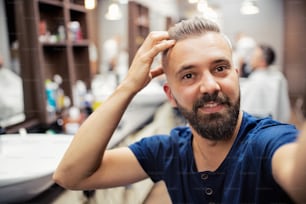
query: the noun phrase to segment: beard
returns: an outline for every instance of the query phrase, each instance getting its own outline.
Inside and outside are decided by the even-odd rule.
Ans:
[[[177,107],[180,112],[187,120],[191,126],[199,134],[204,138],[211,140],[218,141],[223,140],[227,140],[231,138],[235,130],[237,124],[240,107],[240,94],[238,100],[231,104],[229,97],[223,94],[219,94],[219,92],[216,92],[212,94],[206,94],[202,97],[197,100],[193,105],[192,112],[183,107],[176,100]],[[226,113],[220,113],[202,114],[197,110],[209,102],[214,102],[221,105],[225,106],[226,110]]]

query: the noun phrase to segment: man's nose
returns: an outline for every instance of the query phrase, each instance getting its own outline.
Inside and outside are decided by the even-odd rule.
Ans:
[[[201,93],[205,94],[206,93],[211,94],[217,92],[215,91],[220,91],[220,86],[216,79],[212,76],[214,75],[208,74],[204,74],[206,75],[203,75],[200,86],[200,89]]]

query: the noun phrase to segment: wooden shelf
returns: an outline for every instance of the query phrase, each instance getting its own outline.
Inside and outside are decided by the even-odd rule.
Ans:
[[[83,46],[88,47],[89,45],[89,40],[79,40],[81,41],[72,42],[72,45],[75,47],[85,47]]]
[[[47,5],[50,6],[52,5],[57,6],[63,7],[64,5],[62,0],[36,0],[40,3],[42,3]]]
[[[70,4],[75,4],[80,5],[84,7],[84,0],[70,0]]]
[[[87,11],[84,6],[84,1],[78,0],[29,0],[25,1],[18,1],[16,8],[17,27],[19,35],[20,49],[21,50],[20,57],[21,64],[23,65],[21,74],[24,80],[25,110],[26,118],[35,118],[43,124],[50,124],[58,117],[47,111],[47,100],[45,87],[45,83],[48,79],[53,80],[54,75],[60,75],[63,80],[61,87],[64,91],[64,94],[69,97],[74,105],[73,88],[78,80],[84,81],[88,89],[90,89],[91,79],[89,55],[89,46],[90,42],[87,24]],[[79,28],[79,33],[72,29]]]
[[[67,45],[67,43],[65,42],[60,42],[54,43],[48,42],[44,42],[40,44],[44,47],[66,47]]]
[[[86,13],[87,11],[84,7],[84,5],[76,4],[70,4],[70,10],[72,10]]]
[[[133,1],[129,1],[128,5],[129,21],[129,64],[131,64],[135,54],[137,51],[139,47],[143,42],[146,37],[149,33],[150,29],[149,24],[150,24],[149,19],[149,9],[145,6],[143,6],[143,5]]]

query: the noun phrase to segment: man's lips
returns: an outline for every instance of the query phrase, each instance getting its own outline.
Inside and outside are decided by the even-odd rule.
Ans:
[[[230,106],[229,100],[226,96],[222,94],[218,94],[218,92],[216,92],[212,94],[206,94],[204,95],[195,102],[193,107],[193,111],[196,112],[200,110],[204,113],[212,113],[219,112],[227,106]]]
[[[201,112],[208,113],[213,113],[218,112],[222,110],[223,106],[221,103],[213,102],[210,102],[206,103],[202,106],[198,108]]]

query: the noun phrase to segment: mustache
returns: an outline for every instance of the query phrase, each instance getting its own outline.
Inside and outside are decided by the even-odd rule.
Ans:
[[[217,103],[222,104],[230,105],[230,101],[228,97],[225,95],[221,93],[222,94],[218,94],[221,92],[215,92],[212,94],[205,93],[202,97],[197,100],[196,101],[193,106],[193,111],[196,112],[198,108],[199,108],[205,105],[206,103],[213,102]]]

